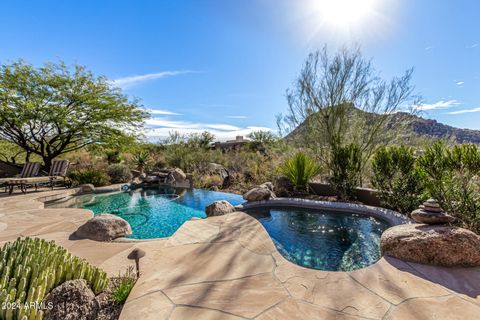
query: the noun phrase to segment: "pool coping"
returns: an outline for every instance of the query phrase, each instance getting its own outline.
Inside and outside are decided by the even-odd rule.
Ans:
[[[347,211],[353,213],[365,215],[386,220],[390,224],[394,226],[402,224],[408,224],[412,223],[412,220],[406,216],[398,212],[385,208],[345,202],[334,202],[313,200],[297,198],[274,198],[274,199],[250,202],[246,202],[241,205],[235,207],[236,209],[241,211],[250,209],[270,207],[296,207],[312,209],[325,209],[335,211]]]

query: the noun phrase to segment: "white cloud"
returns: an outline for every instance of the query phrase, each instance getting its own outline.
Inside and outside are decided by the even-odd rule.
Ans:
[[[238,115],[228,115],[230,116],[225,116],[225,118],[234,119],[246,119],[247,117],[248,116]]]
[[[455,83],[459,86],[461,86],[466,82],[463,81],[459,81]]]
[[[449,112],[446,114],[453,115],[463,114],[470,113],[476,113],[480,112],[480,107],[478,108],[467,109],[455,111]]]
[[[426,51],[428,51],[435,48],[434,46],[428,46],[423,49]]]
[[[478,43],[474,43],[476,44],[473,44],[469,46],[467,46],[467,48],[472,49],[478,47],[480,44]]]
[[[421,104],[418,108],[418,109],[423,111],[439,109],[445,109],[458,105],[462,104],[461,103],[454,99],[450,99],[452,100],[441,100],[435,103],[429,104]]]
[[[146,111],[152,115],[182,115],[182,114],[166,110],[154,109],[149,109]]]
[[[255,126],[240,127],[228,124],[220,123],[211,124],[207,123],[201,123],[185,121],[174,121],[167,118],[154,118],[146,120],[147,128],[145,135],[151,140],[168,137],[169,133],[177,131],[176,132],[183,134],[200,133],[204,131],[208,131],[215,135],[217,140],[225,140],[232,139],[239,135],[245,136],[254,131],[271,131],[271,128]]]
[[[191,73],[194,71],[186,70],[179,70],[177,71],[166,71],[155,73],[124,77],[112,80],[111,83],[116,86],[123,88],[128,88],[145,81],[153,80],[163,78],[175,76],[183,74]]]

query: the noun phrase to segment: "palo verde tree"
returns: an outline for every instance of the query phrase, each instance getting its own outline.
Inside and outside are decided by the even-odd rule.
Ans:
[[[364,58],[359,48],[349,49],[341,49],[332,56],[325,47],[320,51],[311,53],[306,60],[298,78],[291,89],[287,90],[287,98],[289,106],[287,114],[278,116],[277,121],[281,133],[286,133],[296,128],[303,144],[315,150],[319,157],[330,170],[332,175],[334,170],[339,166],[335,163],[335,155],[343,153],[346,149],[359,148],[360,157],[360,166],[354,165],[361,173],[375,151],[382,145],[388,143],[392,136],[388,136],[389,115],[398,111],[406,104],[415,105],[414,87],[411,83],[413,70],[409,69],[401,77],[395,77],[389,81],[381,79],[370,60]]]
[[[9,64],[5,64],[0,67],[0,138],[15,144],[24,149],[27,155],[36,154],[42,158],[47,169],[49,168],[53,159],[61,155],[90,145],[108,143],[135,133],[143,124],[148,115],[140,106],[137,100],[131,101],[117,88],[115,88],[104,76],[96,77],[83,66],[75,65],[70,67],[62,63],[48,63],[38,69],[22,61]]]

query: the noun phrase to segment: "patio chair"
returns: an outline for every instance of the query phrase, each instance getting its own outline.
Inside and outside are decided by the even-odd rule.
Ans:
[[[21,173],[15,177],[3,178],[0,179],[0,185],[3,184],[5,185],[5,192],[7,192],[10,180],[18,178],[27,178],[36,177],[39,173],[41,166],[39,162],[27,162],[23,167]]]
[[[13,191],[15,186],[19,186],[21,191],[26,194],[27,190],[27,187],[31,185],[35,187],[36,192],[39,184],[48,184],[53,190],[55,183],[61,181],[65,187],[69,187],[70,185],[68,177],[66,176],[69,165],[70,164],[68,160],[56,160],[52,162],[52,164],[48,176],[33,177],[27,178],[18,178],[10,179],[7,183],[10,189],[9,191],[10,195]]]

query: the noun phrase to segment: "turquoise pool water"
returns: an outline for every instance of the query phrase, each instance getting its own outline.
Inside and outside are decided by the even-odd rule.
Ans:
[[[138,189],[134,191],[117,193],[105,195],[86,195],[77,198],[73,207],[79,207],[91,210],[94,214],[107,213],[112,213],[121,217],[129,222],[132,228],[133,233],[129,238],[142,239],[149,239],[167,237],[171,236],[183,223],[193,217],[197,217],[202,218],[206,217],[205,212],[205,207],[215,201],[220,200],[226,200],[235,206],[244,202],[242,196],[230,193],[218,192],[196,189],[187,190],[170,188],[168,189]]]
[[[350,271],[366,267],[376,262],[380,257],[380,239],[382,232],[391,226],[387,222],[373,217],[352,213],[296,208],[261,208],[246,210],[250,215],[258,219],[267,231],[281,254],[288,260],[302,266],[321,270],[336,271]]]

